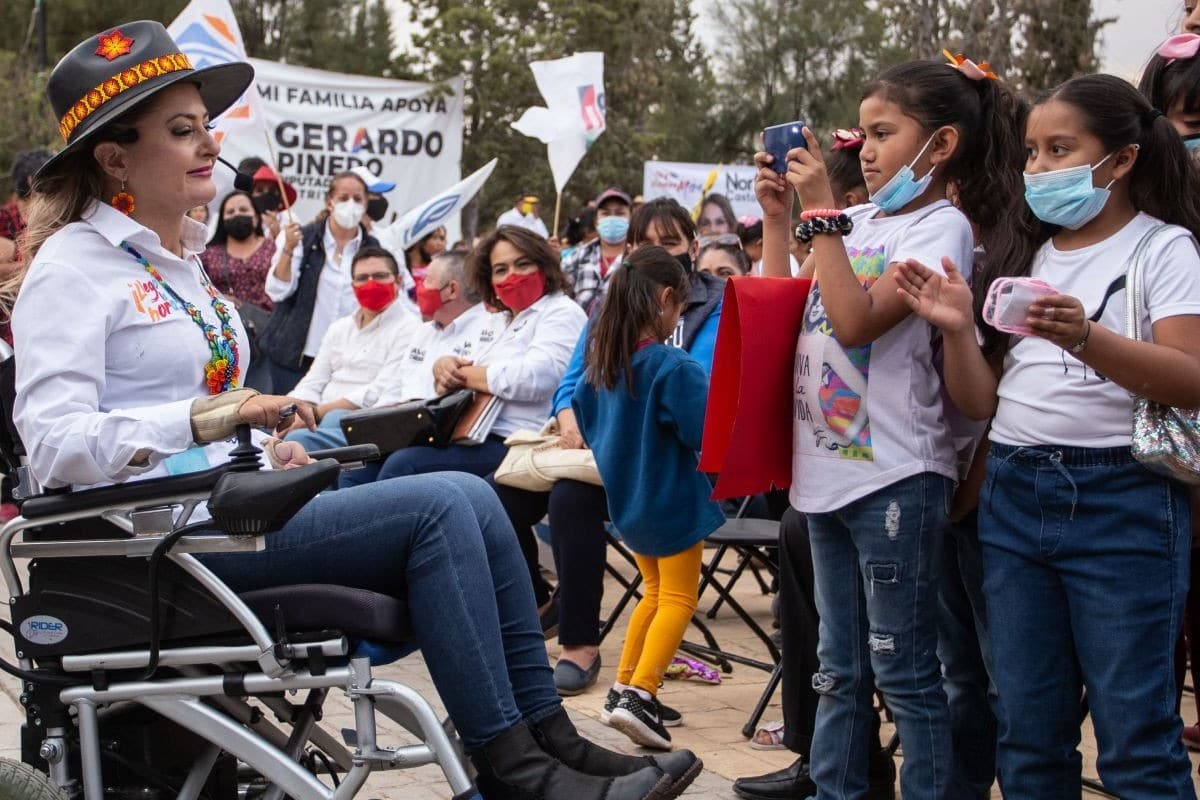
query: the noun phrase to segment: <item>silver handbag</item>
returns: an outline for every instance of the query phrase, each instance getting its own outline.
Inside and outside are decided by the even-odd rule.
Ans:
[[[1200,485],[1200,409],[1178,409],[1134,395],[1132,438],[1131,443],[1133,456],[1146,467],[1155,473],[1192,485]],[[1156,235],[1168,226],[1164,224],[1157,226],[1144,235],[1135,251],[1127,273],[1126,284],[1125,337],[1141,341],[1141,311],[1143,304],[1144,285],[1143,274],[1149,245]],[[1189,240],[1196,246],[1196,240],[1189,236]]]

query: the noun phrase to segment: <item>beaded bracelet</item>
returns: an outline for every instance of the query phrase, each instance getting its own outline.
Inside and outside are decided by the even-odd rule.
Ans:
[[[840,209],[828,208],[818,209],[806,210],[801,213],[800,218],[803,221],[809,221],[818,217],[838,217],[841,213]]]
[[[795,236],[800,242],[808,243],[818,234],[848,234],[853,230],[854,224],[852,218],[842,212],[832,216],[815,217],[809,220],[803,221],[795,228]]]

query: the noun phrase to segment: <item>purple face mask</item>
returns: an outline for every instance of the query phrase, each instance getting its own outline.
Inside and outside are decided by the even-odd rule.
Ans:
[[[982,314],[985,322],[997,330],[1006,333],[1024,336],[1032,335],[1033,331],[1027,324],[1030,305],[1040,298],[1060,293],[1056,288],[1042,280],[1033,278],[998,278],[992,283],[986,296]]]

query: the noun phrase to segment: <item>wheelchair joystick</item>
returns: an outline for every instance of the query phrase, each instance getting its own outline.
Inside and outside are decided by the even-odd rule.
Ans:
[[[243,424],[236,427],[237,446],[230,451],[230,469],[234,471],[259,471],[263,465],[260,455],[263,451],[252,443],[251,436],[251,429],[249,425]]]

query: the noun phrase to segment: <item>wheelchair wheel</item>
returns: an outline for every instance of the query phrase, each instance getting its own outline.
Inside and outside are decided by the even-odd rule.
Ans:
[[[66,800],[67,795],[54,785],[46,774],[22,762],[0,758],[0,798],[7,800]]]

